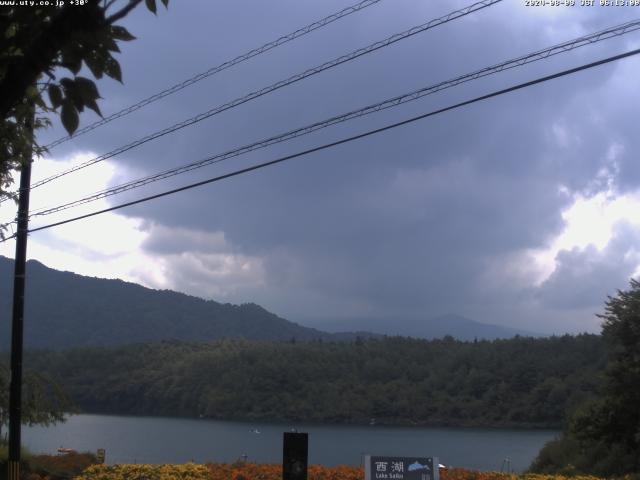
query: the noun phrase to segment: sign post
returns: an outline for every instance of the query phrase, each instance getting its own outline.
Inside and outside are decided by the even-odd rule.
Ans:
[[[98,449],[97,450],[96,457],[99,464],[103,464],[105,463],[106,453],[105,449],[101,448],[100,448]]]
[[[365,455],[365,480],[439,480],[439,463],[437,457],[411,457],[379,456]]]
[[[284,432],[283,437],[283,480],[307,480],[308,452],[308,434],[297,432]]]

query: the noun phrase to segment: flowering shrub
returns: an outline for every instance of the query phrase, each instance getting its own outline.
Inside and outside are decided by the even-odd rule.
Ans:
[[[524,480],[600,480],[598,477],[585,475],[580,475],[568,477],[567,476],[544,474],[524,474],[526,475],[521,475],[517,478]]]
[[[244,463],[237,462],[233,464],[211,463],[204,465],[199,465],[190,463],[182,465],[96,465],[90,467],[73,480],[282,480],[282,467],[278,464],[266,464]],[[461,469],[441,470],[440,480],[600,480],[596,477],[588,476],[580,476],[570,477],[536,474],[510,474],[495,472],[483,472]],[[317,465],[310,465],[308,469],[308,480],[364,480],[364,471],[363,467],[345,466],[328,467]]]
[[[236,464],[208,464],[210,471],[210,480],[282,480],[282,465],[276,464],[234,463]],[[362,467],[344,466],[328,467],[317,465],[310,465],[308,468],[308,480],[361,480],[365,477]]]
[[[440,475],[441,480],[600,480],[596,477],[590,476],[575,476],[569,477],[557,475],[529,474],[511,474],[496,472],[483,472],[456,468],[441,470]]]
[[[170,465],[127,464],[117,465],[95,465],[88,468],[79,476],[75,477],[75,480],[210,480],[210,471],[203,465],[199,465],[191,463],[186,464]]]

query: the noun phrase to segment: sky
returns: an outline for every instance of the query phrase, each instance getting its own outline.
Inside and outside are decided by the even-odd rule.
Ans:
[[[640,273],[640,179],[637,78],[640,73],[640,57],[634,57],[440,114],[405,126],[233,178],[30,235],[28,256],[54,268],[91,276],[122,279],[158,289],[169,289],[221,302],[258,304],[287,319],[317,328],[365,326],[368,320],[385,323],[389,334],[401,324],[454,313],[482,322],[549,334],[598,332],[605,301]],[[640,14],[638,7],[570,6],[526,6],[524,0],[507,0],[316,75],[33,190],[31,210],[58,205],[90,193],[203,158],[631,20]],[[120,46],[124,84],[108,79],[99,81],[101,111],[107,115],[354,3],[346,0],[173,1],[155,16],[141,7],[122,22],[138,39]],[[370,7],[209,78],[134,113],[56,147],[33,164],[34,182],[156,131],[362,47],[471,4],[463,1],[383,0]],[[640,47],[639,31],[451,88],[404,105],[57,214],[32,219],[32,228],[98,210],[344,138],[526,81]],[[52,127],[37,136],[43,145],[65,134],[57,119]],[[16,207],[6,202],[0,207],[2,218],[13,218]],[[0,254],[12,257],[15,245],[11,240],[0,245]],[[99,119],[92,111],[81,116],[81,127]]]

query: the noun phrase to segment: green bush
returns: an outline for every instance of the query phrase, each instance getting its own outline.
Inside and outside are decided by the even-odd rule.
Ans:
[[[31,480],[46,478],[50,480],[68,480],[78,475],[89,466],[98,463],[95,454],[87,452],[83,453],[72,453],[61,455],[33,455],[27,450],[23,448],[21,452],[21,472],[23,478]],[[7,470],[8,448],[7,443],[0,443],[0,480],[6,480]]]
[[[26,469],[24,469],[30,473],[53,480],[67,480],[76,476],[90,466],[98,463],[97,458],[93,453],[87,452],[82,453],[70,453],[59,455],[33,455],[28,459]]]
[[[6,480],[7,474],[8,446],[7,441],[0,441],[0,480]],[[23,447],[21,450],[21,461],[23,470],[31,456],[29,451]]]
[[[564,475],[568,476],[579,475],[594,475],[602,477],[615,478],[625,477],[625,480],[640,479],[640,475],[634,472],[638,459],[639,453],[620,443],[613,443],[602,441],[577,439],[571,432],[557,439],[547,443],[542,449],[528,470],[534,473]]]
[[[547,443],[541,450],[529,469],[532,473],[547,474],[559,474],[571,476],[586,472],[581,471],[581,468],[577,467],[575,463],[580,463],[580,448],[578,442],[572,439],[566,437],[562,437]]]

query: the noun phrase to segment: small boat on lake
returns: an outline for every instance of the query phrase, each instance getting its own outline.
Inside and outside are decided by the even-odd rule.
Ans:
[[[58,454],[70,454],[77,453],[77,451],[73,449],[61,447],[57,449]]]

